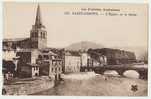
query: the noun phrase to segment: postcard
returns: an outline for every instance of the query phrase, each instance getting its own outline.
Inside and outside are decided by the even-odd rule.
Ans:
[[[148,16],[148,4],[114,3],[69,3],[23,2],[3,2],[3,25],[2,56],[2,76],[3,82],[2,91],[2,95],[6,96],[9,95],[18,96],[22,95],[35,96],[35,95],[42,96],[148,96]]]

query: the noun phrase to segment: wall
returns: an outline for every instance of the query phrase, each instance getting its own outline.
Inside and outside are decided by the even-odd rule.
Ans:
[[[12,50],[10,51],[9,51],[5,50],[7,51],[2,51],[2,53],[3,59],[7,61],[8,60],[13,61],[13,58],[17,57],[16,56],[16,52]]]
[[[60,79],[59,75],[60,76],[62,72],[62,60],[55,60],[55,59],[51,61],[49,67],[49,76],[53,78],[51,79],[59,80]]]
[[[88,64],[88,58],[89,58],[87,53],[82,53],[81,59],[82,57],[81,62],[82,64],[81,65],[82,67],[86,67]]]
[[[15,83],[20,82],[20,84],[13,84],[13,86],[11,85],[4,85],[5,90],[6,88],[7,94],[8,95],[28,95],[36,93],[47,90],[53,87],[54,87],[54,81],[52,81],[48,78],[50,77],[44,76],[40,77],[35,78],[37,79],[27,78],[23,80],[25,81],[17,80],[19,81],[15,81],[17,82]]]
[[[32,50],[31,55],[31,63],[37,64],[36,63],[37,58],[38,60],[39,51],[35,49],[36,50]]]
[[[81,57],[79,56],[65,56],[65,72],[80,72],[81,61]]]

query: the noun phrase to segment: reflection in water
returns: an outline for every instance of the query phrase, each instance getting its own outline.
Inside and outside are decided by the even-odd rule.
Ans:
[[[104,72],[104,75],[109,75],[118,76],[118,73],[114,70],[108,70]]]
[[[124,72],[124,76],[126,77],[135,78],[139,78],[139,73],[134,70],[128,70]],[[107,70],[109,71],[105,71],[104,74],[107,75],[119,76],[117,72],[113,70]]]
[[[89,79],[85,80],[84,79],[78,80],[72,80],[70,79],[62,81],[56,86],[55,87],[48,90],[41,92],[33,94],[36,95],[51,95],[68,96],[104,96],[147,96],[148,91],[147,93],[148,84],[146,80],[136,79],[134,79],[139,77],[139,75],[136,71],[132,70],[129,70],[124,72],[124,76],[129,77],[127,78],[119,76],[117,72],[112,70],[110,71],[106,71],[104,74],[106,75],[98,75]],[[131,85],[137,85],[138,87],[138,88],[137,92],[132,92],[131,89]],[[146,64],[145,66],[142,66],[147,68]],[[111,76],[105,76],[107,75],[113,75]],[[138,67],[143,67],[141,66],[140,66]],[[106,78],[108,79],[103,79]]]
[[[116,77],[112,76],[107,76],[99,75],[97,76],[96,76],[86,80],[72,80],[70,79],[62,81],[56,86],[55,87],[45,91],[38,93],[34,94],[37,95],[51,95],[68,96],[103,96],[138,96],[147,95],[147,81],[139,79],[127,78]],[[136,72],[134,71],[128,71],[123,74],[128,75],[133,75],[137,78],[138,76]],[[138,91],[134,93],[134,92],[131,91],[131,85],[138,85]],[[114,71],[107,71],[106,74],[108,73],[113,74],[118,74]],[[108,79],[106,81],[104,78],[104,77]]]
[[[125,72],[124,71],[124,76],[134,78],[139,78],[139,73],[133,70],[129,70]]]

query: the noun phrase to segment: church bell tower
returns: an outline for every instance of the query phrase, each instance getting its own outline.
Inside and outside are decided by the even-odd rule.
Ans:
[[[41,13],[40,10],[40,6],[38,5],[36,14],[36,18],[35,23],[32,27],[31,31],[30,32],[31,47],[31,48],[40,49],[46,48],[47,46],[47,30],[46,32],[45,27],[42,23]]]

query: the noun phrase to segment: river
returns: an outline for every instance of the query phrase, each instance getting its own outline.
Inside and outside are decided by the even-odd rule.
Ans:
[[[66,79],[56,86],[48,90],[43,91],[38,93],[33,94],[36,95],[45,95],[62,96],[147,96],[147,91],[148,85],[147,80],[144,80],[138,79],[139,74],[137,72],[128,70],[130,71],[127,71],[123,74],[127,77],[121,77],[114,71],[109,71],[105,72],[105,75],[98,75],[89,79],[80,80]],[[132,85],[137,85],[137,89],[136,91],[132,91]]]

